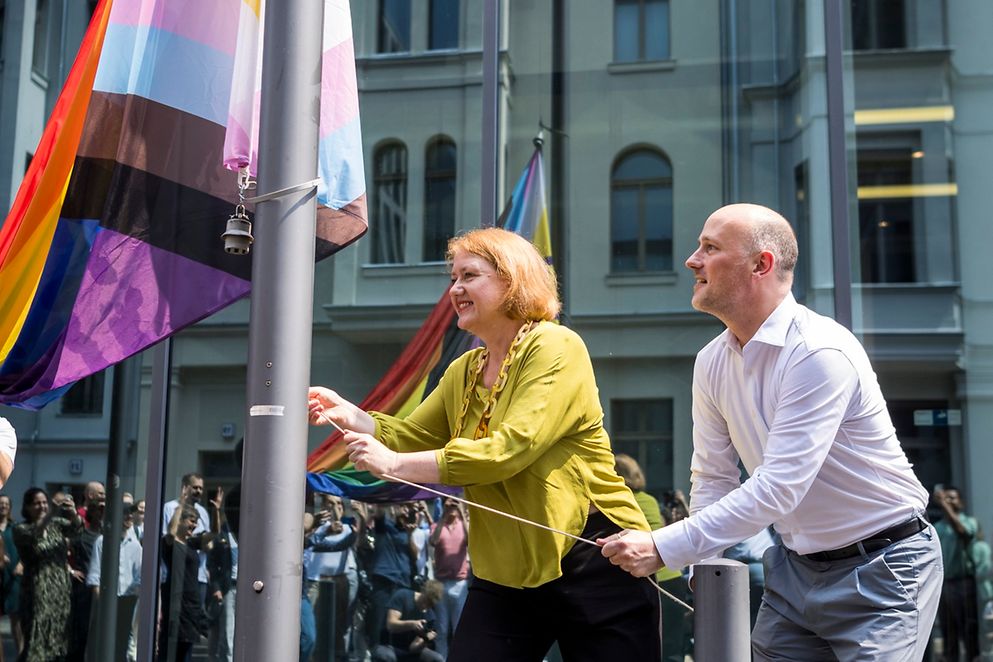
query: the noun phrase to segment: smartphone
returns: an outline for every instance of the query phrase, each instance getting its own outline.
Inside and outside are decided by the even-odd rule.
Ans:
[[[354,527],[356,524],[356,519],[351,516],[345,516],[340,519],[342,524],[346,524]]]

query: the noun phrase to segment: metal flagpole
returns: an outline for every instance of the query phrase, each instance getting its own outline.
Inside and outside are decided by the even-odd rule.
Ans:
[[[111,418],[111,429],[105,490],[106,502],[102,531],[103,539],[102,546],[100,592],[97,604],[97,627],[94,645],[99,660],[109,660],[114,658],[118,602],[120,546],[123,528],[123,506],[121,477],[126,461],[128,442],[137,439],[140,404],[140,386],[142,358],[140,354],[126,359],[115,366]]]
[[[247,396],[248,401],[242,482],[235,644],[234,659],[244,662],[296,659],[299,650],[307,423],[307,396],[311,354],[315,244],[317,155],[322,46],[323,2],[312,0],[288,0],[266,3],[261,100],[258,194],[287,191],[257,204],[252,279]]]

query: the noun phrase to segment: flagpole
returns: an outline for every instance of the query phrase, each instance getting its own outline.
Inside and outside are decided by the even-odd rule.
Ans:
[[[111,431],[109,444],[105,491],[106,504],[102,526],[102,546],[100,592],[96,605],[96,635],[92,644],[96,652],[96,660],[114,659],[118,604],[120,547],[123,530],[124,506],[122,497],[123,487],[121,478],[125,470],[128,442],[136,441],[139,421],[142,355],[138,354],[115,365],[111,417]]]
[[[256,208],[249,343],[246,426],[242,483],[234,660],[245,662],[296,659],[299,651],[307,425],[307,388],[310,380],[316,213],[316,188],[306,187],[259,203]],[[322,50],[323,3],[312,0],[286,0],[266,3],[261,98],[258,191],[261,195],[293,187],[316,178]]]

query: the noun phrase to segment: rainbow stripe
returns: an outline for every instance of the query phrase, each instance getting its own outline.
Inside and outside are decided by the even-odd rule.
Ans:
[[[224,167],[223,158],[243,8],[242,0],[102,0],[96,9],[78,55],[0,235],[0,403],[36,409],[58,397],[77,380],[115,363],[249,294],[251,261],[224,253],[219,236],[237,198],[236,175]],[[323,258],[358,238],[367,230],[361,152],[356,150],[328,163],[340,171],[321,170],[325,195],[318,210],[317,255]],[[340,41],[327,48],[338,53],[337,70],[324,73],[331,84],[342,79],[349,60]],[[325,96],[356,96],[354,84],[339,91],[325,85]],[[337,102],[344,107],[358,107],[354,99]]]

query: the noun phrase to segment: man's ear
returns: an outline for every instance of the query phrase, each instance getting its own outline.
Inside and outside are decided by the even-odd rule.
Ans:
[[[757,276],[767,276],[773,272],[775,265],[775,256],[771,251],[763,250],[758,253],[753,266],[753,274]]]

